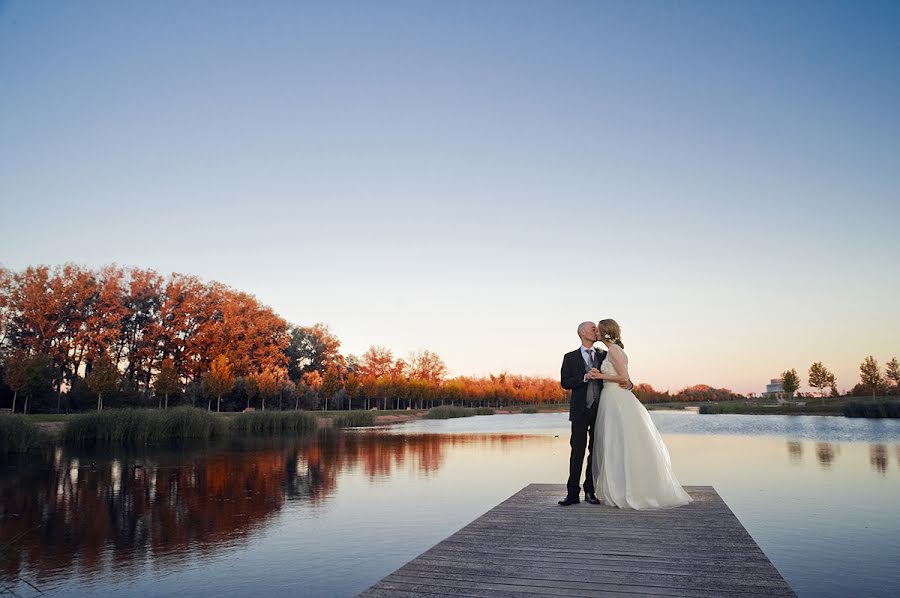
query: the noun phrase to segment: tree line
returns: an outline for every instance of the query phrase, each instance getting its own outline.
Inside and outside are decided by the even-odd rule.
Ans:
[[[446,365],[437,354],[427,350],[396,358],[390,349],[375,344],[359,356],[341,354],[339,339],[324,325],[300,326],[289,323],[250,294],[185,274],[162,275],[153,270],[109,265],[96,270],[68,263],[59,267],[37,266],[14,272],[0,267],[0,397],[14,411],[74,411],[111,406],[151,406],[165,408],[172,404],[202,405],[215,410],[270,409],[386,409],[423,408],[447,404],[502,407],[511,404],[561,403],[568,398],[555,379],[507,374],[448,378]],[[675,393],[655,390],[650,384],[638,384],[634,393],[645,403],[679,401],[717,401],[747,398],[728,389],[694,384]],[[899,369],[896,358],[889,362],[884,376],[873,356],[861,364],[862,379],[853,392],[885,392],[892,380],[895,393]],[[833,376],[820,362],[810,368],[810,387],[837,393]],[[791,371],[783,373],[786,392],[792,383]]]
[[[642,403],[687,402],[710,401],[725,401],[746,399],[746,396],[736,393],[726,388],[717,388],[704,384],[691,385],[682,389],[675,393],[655,389],[652,385],[644,383],[635,384],[634,393]]]
[[[0,268],[0,375],[13,411],[28,411],[30,401],[39,401],[38,410],[79,410],[109,406],[166,406],[186,403],[219,410],[286,408],[328,409],[425,407],[443,403],[490,404],[557,402],[566,399],[556,380],[507,374],[447,379],[447,368],[439,356],[427,350],[396,359],[389,349],[373,345],[362,356],[342,355],[338,338],[324,325],[300,326],[290,324],[253,296],[217,282],[205,282],[195,276],[175,273],[165,276],[153,270],[110,265],[96,270],[69,263],[60,267],[34,266],[18,272]]]
[[[860,380],[847,394],[851,396],[862,396],[870,394],[873,398],[878,395],[885,395],[889,394],[900,395],[900,363],[895,356],[887,362],[883,373],[875,357],[870,354],[859,365]],[[807,379],[808,386],[814,389],[816,394],[824,399],[828,396],[837,397],[840,393],[837,388],[836,377],[822,362],[815,362],[809,367]],[[785,394],[790,397],[799,390],[802,383],[799,375],[795,368],[784,371],[781,375],[782,387]]]

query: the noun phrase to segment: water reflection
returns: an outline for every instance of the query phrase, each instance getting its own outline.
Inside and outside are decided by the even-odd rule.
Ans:
[[[112,570],[121,578],[151,562],[156,566],[177,566],[194,556],[212,557],[217,552],[235,548],[261,532],[286,501],[305,501],[315,507],[334,497],[340,472],[358,470],[373,482],[390,480],[399,468],[430,476],[442,466],[448,449],[463,445],[502,446],[528,437],[520,434],[441,436],[432,434],[388,435],[371,432],[345,434],[325,428],[315,435],[291,441],[250,441],[191,452],[162,452],[130,455],[76,454],[60,448],[43,460],[15,463],[0,474],[0,539],[20,538],[0,557],[0,579],[49,579],[70,573],[87,578]]]
[[[789,441],[787,445],[790,461],[795,464],[799,464],[802,458],[802,451],[803,447],[801,442]]]
[[[94,454],[60,449],[39,458],[0,462],[0,546],[21,534],[10,550],[0,551],[0,595],[7,584],[23,597],[34,594],[16,579],[25,578],[60,598],[95,596],[182,598],[195,595],[352,596],[531,482],[564,483],[569,448],[563,413],[556,428],[526,429],[531,416],[498,416],[471,423],[424,423],[413,429],[342,432],[328,429],[302,439],[250,441],[159,452]],[[900,460],[900,436],[885,438],[881,431],[858,441],[842,441],[829,434],[818,438],[678,433],[665,435],[677,476],[685,484],[713,485],[801,596],[886,595],[900,583],[900,570],[891,567],[900,556],[900,522],[893,507],[900,492],[900,468],[887,464],[892,453]],[[457,428],[476,425],[497,430],[456,433]],[[851,564],[846,559],[847,551],[858,556]],[[723,415],[724,422],[742,421]]]
[[[179,464],[169,456],[153,457],[140,464],[97,456],[89,461],[59,452],[54,458],[58,465],[20,467],[0,481],[1,506],[0,537],[11,538],[26,534],[12,550],[6,550],[0,563],[2,574],[14,578],[26,564],[37,580],[63,570],[75,569],[89,575],[113,567],[118,575],[127,575],[143,561],[133,558],[136,552],[146,553],[145,557],[164,565],[183,559],[186,553],[203,552],[247,538],[280,508],[285,496],[281,491],[285,470],[285,456],[279,453],[258,451],[194,457]]]
[[[889,447],[883,443],[868,444],[869,463],[873,471],[883,476],[887,473],[889,465]],[[820,442],[815,444],[815,452],[817,461],[823,470],[831,470],[833,462],[840,453],[840,445],[828,442]],[[786,444],[788,453],[789,462],[794,465],[801,465],[804,448],[802,442],[789,440]],[[900,466],[900,445],[895,445],[894,449],[896,453],[898,466]]]
[[[873,469],[880,474],[884,475],[887,471],[888,462],[887,451],[887,446],[881,444],[870,445],[870,463]]]
[[[832,464],[838,451],[837,451],[832,443],[825,442],[816,444],[816,456],[818,461],[822,468],[827,470],[831,469]]]

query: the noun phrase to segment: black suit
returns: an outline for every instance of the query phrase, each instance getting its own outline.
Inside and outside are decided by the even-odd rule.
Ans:
[[[571,391],[569,418],[571,423],[569,476],[567,484],[568,497],[578,497],[580,490],[580,476],[585,454],[586,444],[588,451],[588,460],[585,472],[584,492],[592,495],[595,491],[592,470],[594,442],[594,429],[603,381],[599,380],[593,381],[596,386],[594,402],[589,409],[586,404],[588,385],[583,379],[589,370],[580,348],[564,355],[561,370],[561,387]],[[606,351],[595,350],[594,364],[599,369],[606,356]]]

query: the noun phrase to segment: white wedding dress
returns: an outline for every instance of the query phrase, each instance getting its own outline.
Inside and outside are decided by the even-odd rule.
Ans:
[[[595,428],[595,457],[593,465],[593,475],[599,495],[601,488],[605,504],[626,509],[648,509],[674,507],[689,504],[693,500],[683,489],[673,474],[668,451],[648,412],[631,391],[623,389],[616,383],[606,381],[602,389]],[[602,373],[616,375],[616,370],[609,356],[603,362],[600,369]],[[618,346],[611,346],[611,350],[618,351],[627,365],[627,357]]]

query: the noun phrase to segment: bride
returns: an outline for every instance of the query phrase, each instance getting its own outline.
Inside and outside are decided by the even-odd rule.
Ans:
[[[693,500],[683,489],[673,474],[668,451],[648,412],[631,391],[614,384],[603,384],[595,426],[595,458],[592,465],[595,484],[602,488],[605,503],[625,509],[647,509],[673,507],[688,504]],[[614,319],[604,319],[598,323],[598,340],[607,347],[608,353],[599,370],[593,368],[588,377],[610,381],[628,380],[627,360],[619,326]]]

